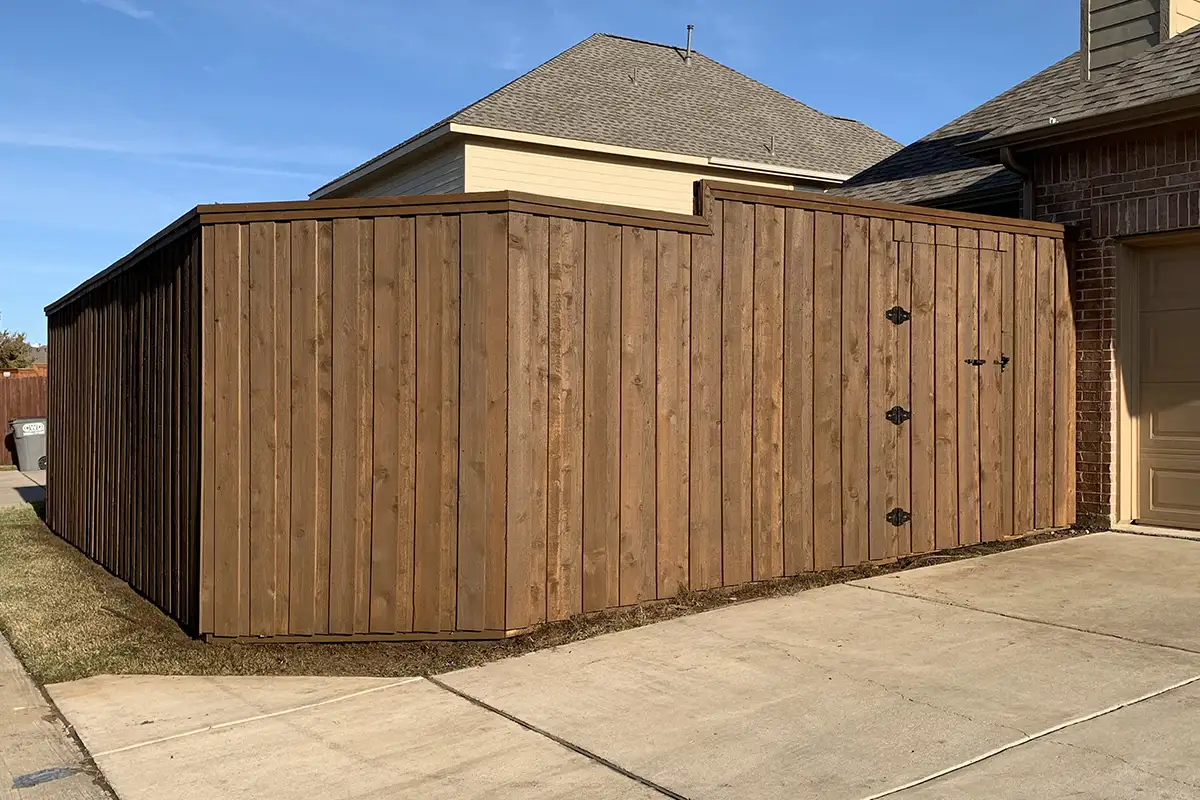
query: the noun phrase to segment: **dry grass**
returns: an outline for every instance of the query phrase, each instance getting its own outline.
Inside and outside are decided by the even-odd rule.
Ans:
[[[1040,535],[1016,541],[978,545],[943,554],[914,557],[890,565],[870,565],[809,574],[730,589],[682,593],[674,599],[547,624],[517,638],[495,642],[433,642],[267,645],[207,644],[190,638],[173,622],[123,583],[48,531],[31,505],[0,510],[0,628],[33,677],[46,684],[101,674],[143,673],[148,674],[246,675],[251,674],[395,676],[435,674],[749,600],[776,596],[949,560],[969,558],[1078,534],[1076,530]]]

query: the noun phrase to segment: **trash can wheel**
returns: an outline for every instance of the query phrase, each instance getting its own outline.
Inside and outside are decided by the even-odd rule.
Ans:
[[[47,456],[41,456],[38,461],[38,469],[43,471],[47,469]]]

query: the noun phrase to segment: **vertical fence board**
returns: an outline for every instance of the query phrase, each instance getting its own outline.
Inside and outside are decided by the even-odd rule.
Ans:
[[[958,444],[959,544],[974,544],[980,542],[980,383],[983,367],[970,365],[965,360],[981,358],[979,339],[979,246],[977,230],[959,229],[958,276],[958,292],[959,296],[958,319],[959,339],[957,368],[958,372]]]
[[[959,352],[958,311],[958,259],[955,229],[938,225],[935,229],[936,250],[934,367],[935,371],[935,488],[936,494],[935,517],[935,548],[940,549],[957,546],[960,520],[958,502],[958,378],[960,357],[966,357]]]
[[[789,576],[813,570],[813,283],[814,279],[813,212],[797,209],[787,209],[785,226],[784,305],[783,449],[784,501],[783,513],[784,571]]]
[[[377,218],[375,237],[375,326],[374,453],[373,527],[370,628],[375,633],[412,631],[412,590],[415,483],[415,409],[416,398],[415,307],[415,235],[413,219]],[[468,284],[464,274],[464,303]]]
[[[755,226],[753,314],[752,470],[751,474],[752,502],[752,576],[754,581],[783,576],[783,379],[784,209],[757,204],[754,208]]]
[[[1054,434],[1055,414],[1054,408],[1055,368],[1055,308],[1054,304],[1056,261],[1053,241],[1039,236],[1036,242],[1035,386],[1034,421],[1034,528],[1041,529],[1054,525]]]
[[[1075,477],[1076,473],[1075,410],[1075,387],[1077,366],[1075,356],[1075,335],[1068,260],[1064,241],[1053,241],[1055,261],[1054,275],[1055,287],[1055,353],[1054,380],[1055,384],[1054,421],[1055,438],[1053,459],[1054,469],[1054,507],[1053,524],[1059,528],[1075,522]]]
[[[1016,535],[1024,535],[1034,529],[1034,434],[1035,385],[1036,283],[1037,256],[1035,238],[1017,234],[1015,242],[1014,360],[1013,365],[1015,395],[1013,405],[1015,419],[1014,432],[1014,522]]]
[[[814,565],[818,571],[842,565],[842,451],[841,447],[842,395],[842,216],[818,211],[815,216],[814,239],[815,262],[814,271],[814,319],[813,490]]]
[[[620,559],[620,604],[627,605],[657,596],[655,481],[656,403],[656,232],[628,226],[623,235],[621,277],[621,316]]]
[[[1003,474],[1002,463],[1003,415],[1002,372],[998,362],[1003,351],[1002,333],[1003,295],[1001,284],[1001,252],[997,249],[980,248],[979,255],[979,357],[987,362],[980,368],[979,425],[980,455],[980,524],[982,541],[994,541],[1004,537],[1002,488]]]
[[[583,611],[593,611],[620,605],[619,563],[620,541],[620,488],[621,272],[621,227],[588,221],[586,225],[584,292],[584,428]]]
[[[446,358],[441,355],[459,350],[459,222],[455,216],[422,216],[416,221],[416,292],[417,414],[414,570],[414,631],[436,632],[451,629],[455,621],[456,579],[459,366],[457,358]]]
[[[752,460],[753,345],[752,322],[754,281],[753,266],[754,240],[754,205],[726,201],[724,211],[722,320],[722,471],[723,537],[723,581],[727,586],[752,580],[751,508]]]
[[[690,240],[686,234],[661,230],[658,234],[657,343],[656,367],[657,415],[656,485],[657,489],[657,597],[672,597],[689,586],[689,485],[691,278]]]
[[[899,428],[887,420],[887,410],[901,403],[897,386],[897,364],[900,330],[886,318],[887,310],[898,303],[896,224],[883,218],[870,219],[868,286],[869,301],[867,350],[869,363],[868,388],[869,486],[867,528],[869,533],[868,556],[869,560],[894,559],[900,554],[899,537],[902,530],[886,521],[888,512],[899,505],[898,479]]]
[[[458,629],[463,630],[504,629],[506,508],[508,360],[508,216],[501,214],[473,214],[462,217],[462,284],[461,359],[458,568]]]
[[[896,299],[899,306],[912,311],[913,224],[907,221],[895,221],[895,237],[897,241],[897,292]],[[897,502],[912,514],[914,500],[912,474],[913,464],[913,428],[911,421],[896,432],[896,444]],[[912,344],[913,328],[911,324],[906,324],[893,334],[896,338],[896,403],[906,409],[912,410],[912,357]],[[914,553],[914,527],[911,520],[896,536],[898,554]]]
[[[276,331],[274,295],[276,259],[274,222],[251,223],[249,234],[248,293],[250,306],[249,339],[249,413],[248,424],[250,436],[249,472],[246,478],[250,495],[249,523],[251,596],[250,601],[250,634],[256,636],[275,634],[274,599],[276,595],[276,508],[275,499],[277,433],[274,418],[280,399],[275,395]]]
[[[1004,537],[1015,536],[1014,518],[1014,431],[1015,413],[1014,370],[1012,362],[1015,350],[1015,304],[1014,236],[1008,233],[1001,233],[999,237],[999,263],[1001,287],[1001,354],[1011,360],[1000,373],[1001,414],[997,422],[1001,444],[1000,486],[1001,490],[1001,530]]]
[[[722,411],[721,407],[722,375],[721,371],[723,282],[722,260],[723,238],[723,202],[711,203],[712,235],[691,235],[692,274],[691,359],[689,550],[691,589],[708,589],[722,584],[722,500],[721,479]]]
[[[548,421],[547,368],[549,355],[548,266],[548,224],[545,218],[513,213],[509,225],[509,296],[508,487],[507,628],[522,628],[545,619],[547,492],[547,429]]]
[[[842,510],[843,564],[856,564],[868,560],[868,507],[870,478],[868,421],[869,413],[867,377],[869,360],[868,345],[869,273],[869,224],[866,218],[847,215],[844,219],[844,244],[842,282],[842,443]]]
[[[549,393],[547,511],[547,620],[565,619],[582,611],[583,517],[583,491],[584,283],[586,226],[584,222],[551,218],[550,222],[549,295]]]
[[[272,410],[272,423],[275,427],[274,486],[275,529],[274,534],[275,563],[274,568],[275,583],[273,628],[277,634],[290,631],[290,578],[291,440],[290,385],[293,374],[291,360],[291,246],[290,223],[275,224],[274,258],[275,278],[273,289],[275,363],[273,393],[276,405]]]

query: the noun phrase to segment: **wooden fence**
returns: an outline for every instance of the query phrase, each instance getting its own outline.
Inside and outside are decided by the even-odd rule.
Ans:
[[[202,270],[184,278],[200,285],[200,419],[167,415],[184,442],[189,423],[200,433],[200,461],[175,467],[178,480],[199,491],[197,632],[220,637],[498,637],[544,621],[678,594],[1008,537],[1074,521],[1074,337],[1062,227],[712,183],[702,187],[698,217],[621,209],[506,193],[200,208],[188,230],[201,229]],[[189,552],[193,529],[170,534],[170,514],[192,510],[169,502],[156,530]],[[188,333],[154,351],[187,360]],[[127,305],[146,289],[129,284],[108,291]],[[152,486],[126,494],[129,505],[158,502]],[[117,480],[94,468],[73,473],[84,481]],[[167,454],[187,462],[198,454],[176,443]],[[131,524],[117,521],[114,536],[129,541]],[[169,557],[149,564],[194,569]]]
[[[47,416],[47,379],[43,377],[11,377],[0,379],[0,431],[3,435],[3,447],[0,447],[0,466],[15,465],[15,447],[8,424],[9,420],[20,417],[30,417]]]
[[[49,340],[52,364],[49,376],[51,421],[48,428],[47,523],[53,531],[132,586],[192,632],[198,632],[198,520],[199,406],[198,365],[199,231],[176,228],[119,262],[105,279],[50,308]]]

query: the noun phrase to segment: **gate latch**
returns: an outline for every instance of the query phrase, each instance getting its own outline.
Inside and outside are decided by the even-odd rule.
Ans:
[[[977,367],[982,366],[986,364],[986,360],[977,358],[972,358],[970,359],[966,359],[964,363],[973,366]]]
[[[886,519],[888,523],[896,527],[902,526],[911,520],[911,514],[901,508],[897,507],[888,512]]]
[[[895,325],[901,325],[911,319],[911,313],[900,306],[894,306],[885,312],[885,317]]]
[[[912,413],[908,410],[898,405],[893,407],[886,412],[886,418],[894,425],[899,426],[908,421],[912,418]]]
[[[994,363],[999,365],[1002,372],[1006,369],[1011,360],[1009,356],[1002,354],[999,360],[995,361]]]

